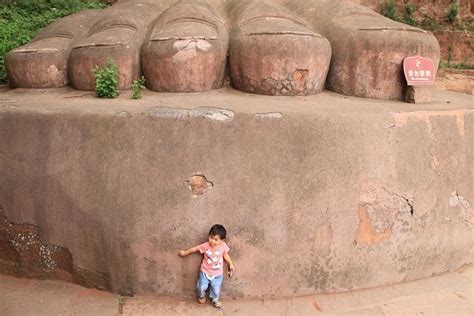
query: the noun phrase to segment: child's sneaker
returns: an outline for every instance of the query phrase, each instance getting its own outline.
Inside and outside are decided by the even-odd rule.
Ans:
[[[220,300],[213,300],[212,302],[213,306],[219,309],[222,309],[224,307],[222,303],[221,304]]]
[[[198,297],[197,299],[199,304],[204,304],[206,301],[206,297]]]

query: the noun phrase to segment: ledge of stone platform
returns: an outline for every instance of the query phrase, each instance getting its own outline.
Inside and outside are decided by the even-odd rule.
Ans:
[[[229,112],[248,114],[253,114],[260,118],[280,118],[289,114],[301,114],[306,115],[317,114],[366,115],[403,112],[469,110],[474,109],[473,96],[464,94],[434,90],[432,102],[424,104],[411,104],[400,101],[370,99],[345,96],[327,91],[311,96],[286,97],[282,96],[264,96],[240,92],[229,87],[218,90],[195,93],[157,93],[146,90],[143,94],[143,98],[138,100],[130,99],[130,91],[124,91],[117,99],[100,99],[96,97],[94,92],[77,91],[70,88],[48,89],[4,89],[0,98],[0,111],[34,111],[40,113],[66,113],[77,112],[85,114],[105,114],[129,117],[143,114],[158,117],[178,118],[201,117],[212,118],[214,113],[219,121],[219,113],[227,117],[221,121],[228,121],[233,115]],[[207,113],[202,113],[207,110],[213,110]]]
[[[435,91],[431,103],[419,104],[348,97],[329,92],[303,97],[276,97],[247,94],[229,88],[203,93],[156,93],[145,91],[142,100],[130,100],[130,91],[113,100],[97,99],[94,94],[65,88],[54,90],[8,90],[0,94],[0,205],[4,210],[7,224],[31,224],[38,233],[37,240],[48,249],[59,247],[72,257],[63,270],[74,276],[68,267],[89,271],[110,283],[103,286],[121,293],[193,296],[200,259],[198,255],[180,258],[176,251],[205,241],[211,224],[220,223],[228,228],[228,241],[236,268],[235,278],[225,280],[223,297],[276,297],[337,292],[373,287],[417,279],[454,270],[473,261],[474,195],[474,96]],[[19,264],[8,257],[0,259],[11,268]],[[11,228],[8,235],[18,242],[20,237]],[[17,245],[8,237],[0,240],[9,245]]]

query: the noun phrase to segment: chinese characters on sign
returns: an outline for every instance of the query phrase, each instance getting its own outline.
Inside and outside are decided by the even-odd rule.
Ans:
[[[425,86],[434,85],[435,73],[435,67],[433,62],[431,59],[418,56],[414,56],[405,58],[403,64],[404,74],[406,79],[409,86]]]

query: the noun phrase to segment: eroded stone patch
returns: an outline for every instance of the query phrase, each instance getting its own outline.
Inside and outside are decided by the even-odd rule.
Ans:
[[[454,116],[456,120],[456,127],[460,136],[463,137],[465,136],[465,114],[472,111],[468,109],[463,109],[461,110],[435,111],[416,111],[412,112],[392,113],[395,123],[394,127],[402,127],[406,125],[410,119],[413,119],[421,121],[425,123],[430,134],[432,133],[432,124],[431,119],[432,117],[449,116]]]
[[[360,245],[373,245],[388,239],[391,237],[395,220],[399,214],[403,214],[412,216],[414,212],[412,204],[407,198],[389,191],[385,188],[374,182],[369,182],[364,185],[361,191],[358,208],[359,224],[356,237],[356,243]]]
[[[449,205],[452,207],[458,207],[460,210],[460,217],[466,222],[472,225],[474,224],[474,209],[469,202],[469,201],[455,191],[451,195],[449,201]]]
[[[177,108],[157,106],[146,109],[146,113],[152,117],[165,118],[180,118],[203,117],[208,119],[213,120],[224,122],[232,120],[234,116],[234,112],[226,109],[222,109],[210,107],[198,107],[194,109],[190,110]]]
[[[315,229],[314,235],[313,246],[313,251],[315,255],[319,256],[324,257],[330,254],[330,246],[332,242],[333,238],[333,231],[332,227],[330,223],[326,223],[319,226]]]
[[[20,277],[46,279],[53,279],[76,283],[88,287],[94,287],[103,290],[111,290],[109,277],[102,273],[80,268],[74,266],[72,255],[68,249],[58,246],[45,244],[41,239],[39,235],[39,228],[33,225],[25,224],[13,224],[8,222],[3,210],[0,205],[0,273]]]
[[[197,173],[190,177],[190,179],[186,180],[186,183],[191,191],[193,197],[197,197],[198,196],[203,195],[206,190],[213,187],[213,183],[207,180],[205,176],[203,174]]]

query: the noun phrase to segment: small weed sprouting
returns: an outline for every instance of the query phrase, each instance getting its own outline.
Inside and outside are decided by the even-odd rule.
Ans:
[[[119,93],[117,86],[118,84],[118,71],[117,66],[112,59],[108,59],[106,65],[102,67],[96,66],[93,71],[95,78],[95,89],[97,97],[102,98],[114,98],[118,97]]]
[[[448,68],[451,68],[452,64],[452,48],[450,45],[448,48],[448,58],[447,62]]]
[[[405,23],[410,25],[415,26],[417,25],[417,22],[414,17],[415,7],[412,1],[408,1],[408,2],[405,7],[406,14],[405,19]]]
[[[458,14],[458,5],[456,0],[455,0],[453,1],[452,1],[449,7],[448,12],[447,19],[448,19],[450,23],[454,24],[455,20],[456,21]]]
[[[437,31],[441,29],[441,25],[435,20],[432,18],[428,16],[425,16],[421,22],[420,25],[421,28],[427,30],[433,31]]]
[[[398,10],[397,8],[394,0],[387,0],[389,1],[384,4],[382,4],[381,11],[384,16],[389,18],[395,21],[400,21],[400,17],[398,14]]]
[[[145,88],[145,78],[142,76],[140,79],[136,80],[133,81],[131,86],[133,92],[131,98],[134,99],[141,99],[142,97],[142,95],[141,90]]]
[[[463,70],[464,69],[474,69],[474,64],[471,63],[466,60],[464,60],[458,63],[454,63],[450,61],[445,60],[441,60],[439,65],[439,69],[447,68],[454,69],[459,69]]]
[[[118,314],[123,314],[123,309],[125,301],[124,295],[123,297],[121,294],[117,297],[118,299]]]

